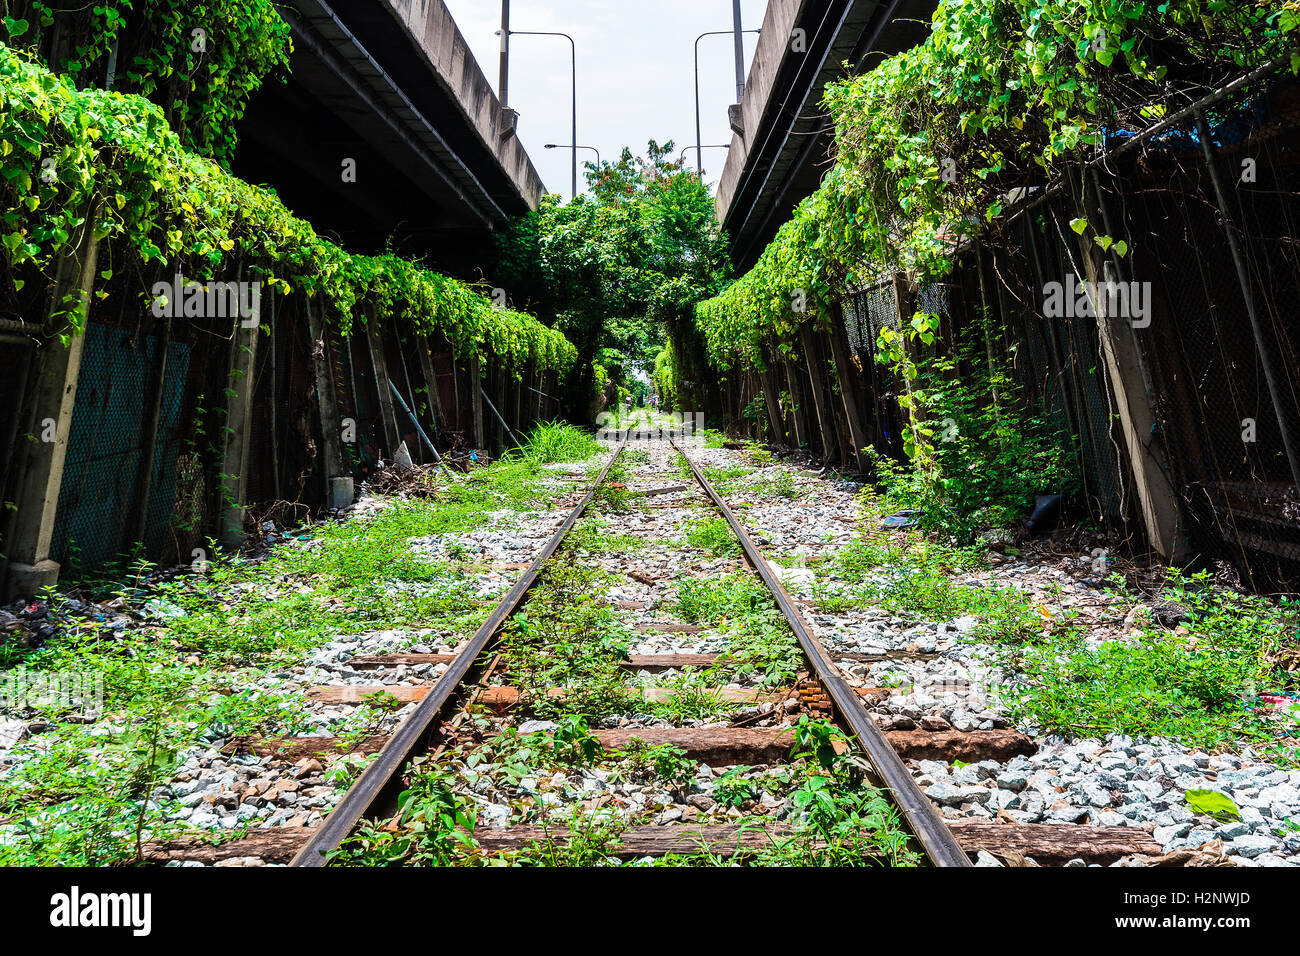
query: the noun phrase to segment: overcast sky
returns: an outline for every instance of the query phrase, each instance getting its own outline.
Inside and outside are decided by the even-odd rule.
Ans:
[[[732,29],[732,3],[724,0],[512,0],[511,30],[563,31],[576,40],[578,93],[578,144],[596,147],[605,161],[614,161],[625,144],[641,156],[649,139],[676,142],[676,153],[689,144],[688,162],[693,169],[695,136],[693,49],[695,38],[704,31]],[[520,112],[519,135],[548,190],[568,198],[570,187],[570,151],[543,149],[544,143],[570,144],[571,123],[570,46],[563,37],[512,36],[509,105]],[[702,141],[705,145],[731,142],[726,107],[735,101],[733,42],[730,36],[708,36],[700,41],[700,98]],[[497,0],[444,0],[498,96],[500,4]],[[760,28],[767,0],[742,0],[743,28]],[[717,183],[727,151],[705,149],[702,160],[709,182]],[[744,35],[746,75],[758,35]],[[579,150],[579,163],[595,159],[591,150]],[[579,190],[584,184],[580,165]]]

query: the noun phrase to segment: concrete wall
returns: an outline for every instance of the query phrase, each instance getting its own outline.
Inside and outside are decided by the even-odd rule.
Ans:
[[[748,74],[744,98],[741,105],[746,136],[734,135],[717,191],[715,207],[719,221],[724,219],[731,205],[742,172],[747,161],[749,143],[761,127],[779,70],[786,57],[796,55],[791,50],[791,34],[808,0],[769,0],[754,57]]]
[[[530,207],[536,208],[545,189],[528,155],[516,137],[501,138],[503,114],[499,101],[442,0],[387,0],[387,4],[407,29],[432,69],[448,89],[470,123],[490,147],[498,163],[524,196]]]

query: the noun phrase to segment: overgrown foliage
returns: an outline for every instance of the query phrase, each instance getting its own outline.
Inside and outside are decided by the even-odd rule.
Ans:
[[[1184,607],[1188,616],[1176,631],[1148,621],[1133,640],[1090,641],[1070,628],[1046,642],[1008,649],[1003,661],[1016,677],[1005,691],[1014,714],[1048,732],[1090,736],[1113,732],[1173,738],[1189,746],[1221,748],[1273,740],[1278,730],[1255,711],[1258,695],[1290,682],[1269,663],[1274,652],[1295,643],[1300,613],[1293,601],[1275,605],[1261,597],[1241,595],[1213,587],[1205,573],[1185,577],[1174,574],[1161,597]],[[1276,755],[1294,763],[1300,755],[1293,747]]]
[[[1067,172],[1084,147],[1126,137],[1251,68],[1288,54],[1300,68],[1294,33],[1300,19],[1291,3],[1195,0],[943,0],[935,12],[930,36],[916,48],[885,60],[869,72],[829,85],[824,102],[836,125],[837,158],[818,191],[803,201],[749,273],[695,310],[715,362],[724,367],[760,361],[759,345],[769,336],[790,346],[798,326],[808,318],[825,319],[843,291],[885,272],[903,271],[920,280],[941,279],[951,268],[958,241],[973,235],[1005,213],[1008,189],[1045,183]]]
[[[305,732],[306,701],[298,694],[270,688],[247,676],[297,663],[307,651],[337,635],[383,629],[437,629],[453,642],[479,627],[492,605],[479,597],[455,550],[435,555],[413,541],[485,527],[504,509],[534,509],[547,498],[538,461],[518,456],[442,485],[429,496],[394,502],[370,517],[312,525],[262,561],[215,560],[202,572],[150,586],[150,566],[141,563],[109,592],[146,618],[140,625],[118,631],[70,610],[66,598],[52,595],[62,633],[39,650],[13,653],[0,646],[0,659],[6,669],[20,666],[34,673],[75,673],[104,687],[103,719],[91,725],[59,706],[27,712],[49,724],[27,760],[0,779],[0,865],[108,865],[132,860],[143,833],[155,839],[176,826],[163,819],[176,803],[156,789],[170,780],[182,752],[197,743],[238,735],[279,736]],[[438,825],[429,803],[438,799],[436,781],[428,782],[403,805],[414,824]]]
[[[1018,523],[1039,493],[1072,493],[1078,482],[1065,451],[1066,443],[1041,417],[1029,413],[1022,388],[1002,362],[972,343],[959,346],[955,357],[941,356],[917,361],[912,352],[932,345],[939,317],[918,314],[909,328],[901,334],[885,327],[880,333],[881,361],[890,362],[905,388],[897,400],[909,415],[903,443],[910,462],[905,466],[870,448],[866,450],[884,487],[887,508],[914,510],[921,527],[945,532],[968,544],[981,529]]]
[[[156,102],[186,148],[228,166],[236,144],[236,128],[252,96],[268,78],[286,73],[291,50],[290,29],[271,0],[103,0],[92,5],[68,0],[8,0],[4,4],[4,42],[34,52],[49,68],[82,86],[109,88],[121,93],[138,93]]]
[[[630,385],[633,368],[649,373],[664,342],[662,322],[669,316],[688,314],[696,301],[719,291],[728,271],[724,241],[715,220],[711,195],[698,176],[671,159],[673,144],[650,141],[645,159],[634,157],[626,147],[617,162],[586,165],[589,193],[564,204],[557,196],[546,197],[538,210],[519,219],[501,240],[500,277],[513,296],[564,333],[579,351],[578,373],[585,374],[590,361],[597,360],[617,384]]]
[[[494,308],[491,301],[467,285],[392,255],[357,256],[318,236],[310,224],[291,215],[274,193],[231,177],[214,162],[187,151],[160,108],[139,96],[82,89],[0,44],[0,249],[17,293],[32,274],[51,274],[59,257],[84,245],[91,233],[128,257],[115,268],[152,269],[167,263],[187,262],[186,279],[201,281],[243,268],[246,278],[259,277],[268,290],[283,295],[293,293],[327,301],[326,317],[347,333],[356,315],[380,322],[404,314],[421,331],[442,333],[460,355],[488,349],[517,372],[531,359],[540,368],[568,370],[577,354],[562,334],[521,313]],[[86,302],[72,295],[50,331],[75,335],[85,323]],[[113,277],[113,267],[96,276],[97,289]],[[148,293],[141,294],[142,307],[152,303]]]
[[[828,328],[847,292],[900,273],[913,283],[941,282],[970,242],[1004,227],[1019,198],[1053,184],[1078,197],[1081,161],[1098,147],[1117,144],[1249,70],[1281,58],[1300,71],[1295,4],[1273,0],[943,0],[935,12],[930,34],[920,45],[828,87],[824,103],[836,128],[836,158],[818,190],[802,201],[751,270],[717,296],[699,303],[694,314],[716,369],[750,369],[799,352],[797,329],[811,321]],[[912,404],[911,450],[918,475],[886,474],[903,496],[921,501],[930,519],[947,508],[959,524],[1004,519],[1028,493],[1059,482],[1060,471],[1050,447],[1036,442],[1023,466],[1015,464],[1023,429],[1000,430],[995,453],[961,461],[969,446],[938,447],[918,440],[930,426],[924,397]],[[1106,235],[1081,206],[1071,225],[1079,236],[1122,258],[1136,237]],[[899,339],[924,316],[902,315],[892,335]],[[968,481],[958,472],[971,463],[993,481]],[[930,358],[917,361],[931,377],[947,372]],[[1228,103],[1212,110],[1218,120],[1243,107]],[[896,370],[903,371],[902,353],[885,347]],[[950,392],[947,397],[969,408],[968,397]]]

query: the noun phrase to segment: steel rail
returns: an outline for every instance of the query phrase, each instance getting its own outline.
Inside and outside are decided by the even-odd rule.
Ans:
[[[624,432],[612,457],[599,474],[591,488],[572,510],[528,568],[421,701],[417,708],[403,723],[290,863],[291,867],[322,867],[328,864],[327,854],[340,846],[361,820],[372,813],[433,730],[446,705],[460,689],[471,669],[503,623],[517,610],[545,564],[597,494],[613,465],[626,446],[630,432]]]
[[[855,690],[845,681],[819,641],[809,630],[792,599],[742,525],[696,465],[676,442],[669,441],[688,464],[696,480],[737,536],[745,554],[771,592],[838,713],[851,729],[883,784],[889,789],[910,830],[931,862],[938,867],[964,867],[973,865],[953,834],[914,780],[902,761],[873,721]]]

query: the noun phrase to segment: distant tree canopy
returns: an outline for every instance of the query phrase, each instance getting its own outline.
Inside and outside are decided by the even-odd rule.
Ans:
[[[559,330],[578,348],[577,374],[588,375],[593,360],[605,366],[614,382],[627,386],[633,368],[648,374],[664,341],[664,322],[690,313],[694,303],[718,293],[731,278],[724,239],[715,219],[711,194],[698,176],[670,158],[675,144],[650,141],[644,159],[624,148],[617,162],[586,163],[586,177],[590,193],[564,204],[555,196],[546,196],[538,210],[518,219],[501,238],[497,277],[518,308],[526,307]]]

